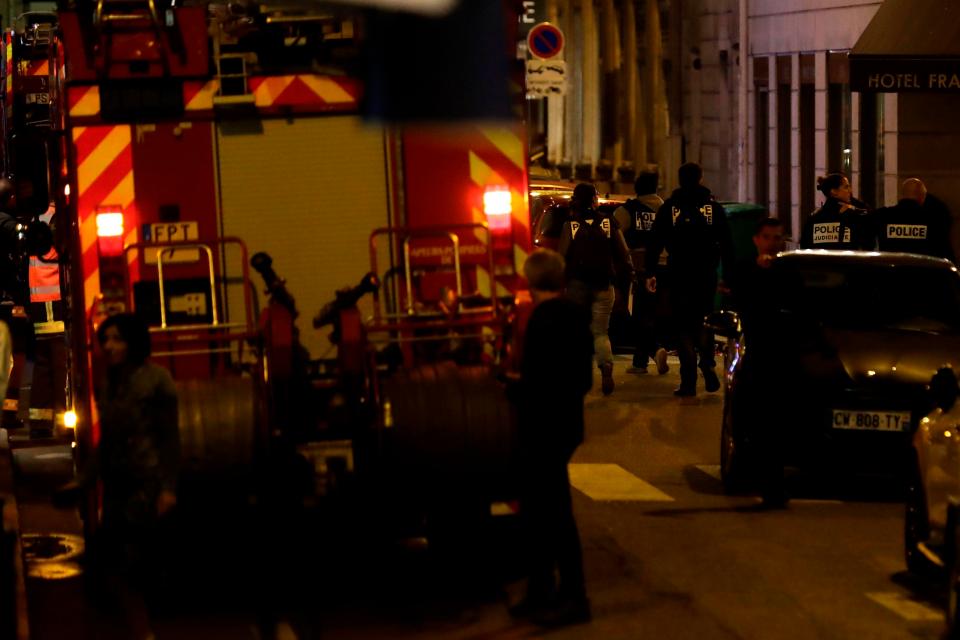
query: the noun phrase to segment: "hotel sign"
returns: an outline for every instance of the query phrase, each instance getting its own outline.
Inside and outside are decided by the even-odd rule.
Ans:
[[[869,92],[960,92],[960,61],[912,59],[898,59],[860,58],[850,55],[850,82],[852,91]]]

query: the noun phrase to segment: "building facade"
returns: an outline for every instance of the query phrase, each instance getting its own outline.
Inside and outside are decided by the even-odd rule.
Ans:
[[[884,3],[877,0],[684,0],[682,15],[682,73],[673,76],[682,93],[681,118],[674,121],[683,140],[683,158],[703,163],[707,182],[722,199],[758,201],[786,222],[792,238],[798,238],[801,224],[824,199],[816,190],[816,177],[839,171],[849,175],[855,195],[872,207],[896,203],[899,184],[908,177],[918,177],[956,213],[960,210],[960,167],[955,151],[960,145],[960,122],[956,117],[960,96],[945,92],[880,92],[851,90],[849,54]],[[960,225],[954,224],[954,247],[960,247]],[[936,4],[940,0],[917,0],[924,4]]]

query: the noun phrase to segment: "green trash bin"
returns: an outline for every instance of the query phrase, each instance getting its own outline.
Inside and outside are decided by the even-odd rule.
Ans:
[[[769,216],[768,210],[761,205],[753,203],[731,202],[722,202],[733,239],[734,249],[734,257],[737,262],[756,257],[756,250],[752,239],[758,221]],[[715,309],[729,308],[729,301],[718,293],[715,299]],[[718,270],[718,278],[722,275]]]

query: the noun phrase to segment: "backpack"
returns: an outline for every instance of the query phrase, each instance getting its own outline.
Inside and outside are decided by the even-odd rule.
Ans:
[[[611,238],[615,222],[609,217],[596,215],[592,218],[578,217],[570,221],[572,239],[566,255],[567,269],[567,280],[580,280],[594,289],[603,289],[610,285],[614,272]]]

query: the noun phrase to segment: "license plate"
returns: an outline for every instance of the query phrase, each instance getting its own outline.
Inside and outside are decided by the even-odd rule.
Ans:
[[[832,425],[834,429],[864,430],[877,431],[892,431],[897,432],[908,431],[910,427],[910,412],[902,412],[865,411],[851,410],[840,410],[836,409],[832,411],[833,418]]]

